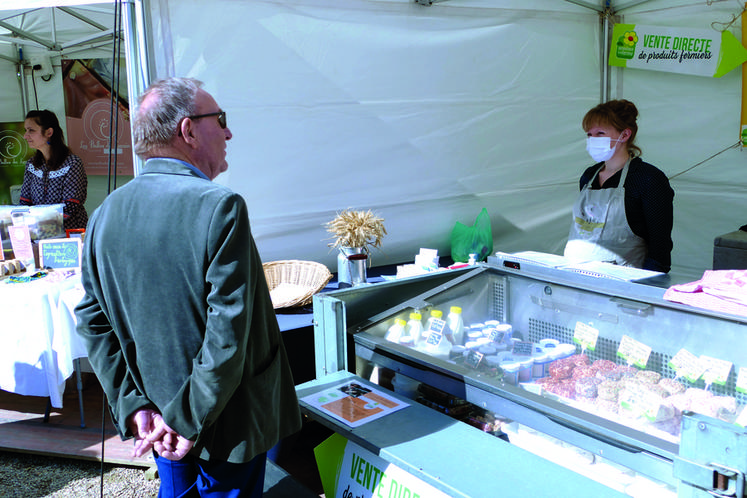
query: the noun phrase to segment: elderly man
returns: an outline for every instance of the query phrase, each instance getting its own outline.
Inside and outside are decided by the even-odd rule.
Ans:
[[[136,456],[153,449],[161,481],[160,496],[262,496],[266,452],[282,438],[300,429],[300,415],[292,379],[258,252],[251,234],[246,204],[240,195],[210,181],[227,169],[226,146],[232,135],[226,124],[226,114],[197,80],[172,78],[153,83],[140,98],[134,117],[135,152],[146,161],[141,175],[111,194],[91,217],[87,230],[83,260],[82,280],[86,295],[76,309],[79,332],[87,346],[89,360],[108,397],[113,418],[122,438],[134,437]]]

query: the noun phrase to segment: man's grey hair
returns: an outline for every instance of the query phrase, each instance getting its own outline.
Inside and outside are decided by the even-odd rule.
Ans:
[[[196,114],[195,96],[204,83],[195,79],[174,77],[154,81],[138,99],[138,108],[133,119],[133,137],[135,153],[140,156],[147,156],[150,151],[168,145],[177,133],[177,128],[183,118]],[[143,109],[142,102],[151,95],[156,98],[155,105],[151,103]]]

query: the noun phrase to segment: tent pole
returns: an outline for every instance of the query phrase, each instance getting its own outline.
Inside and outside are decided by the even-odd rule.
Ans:
[[[747,126],[747,63],[743,63],[742,68],[741,95],[742,106],[741,107],[741,115],[740,140],[743,149],[747,144],[747,138],[746,134]],[[745,26],[745,22],[747,22],[747,2],[745,2],[745,9],[741,15],[742,37],[742,43],[744,46],[747,42],[747,29]]]
[[[151,70],[152,64],[147,41],[147,34],[150,30],[145,24],[146,9],[143,0],[125,0],[122,11],[126,51],[127,83],[131,115],[137,102],[137,97],[142,94],[151,81]],[[133,153],[133,165],[135,177],[139,175],[142,169],[143,163],[141,159]]]
[[[610,21],[606,11],[602,13],[602,21],[601,58],[600,64],[602,70],[600,86],[601,86],[600,91],[601,102],[606,102],[609,100],[610,86],[610,72],[608,64],[609,56],[609,45]]]

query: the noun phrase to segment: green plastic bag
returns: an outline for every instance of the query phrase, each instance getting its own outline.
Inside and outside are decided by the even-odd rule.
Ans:
[[[490,217],[489,216],[486,208],[483,208],[472,226],[467,226],[459,222],[456,223],[452,231],[450,239],[451,243],[451,256],[454,262],[467,262],[471,253],[477,254],[476,261],[484,261],[493,251],[493,241]]]

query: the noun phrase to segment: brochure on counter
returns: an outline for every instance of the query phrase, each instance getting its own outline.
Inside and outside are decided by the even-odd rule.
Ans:
[[[372,421],[409,406],[409,404],[399,400],[375,388],[366,386],[354,381],[346,381],[339,384],[305,397],[300,400],[351,427],[357,427],[366,423]]]
[[[573,262],[563,256],[532,251],[525,251],[514,253],[506,253],[498,251],[495,256],[505,262],[531,265],[565,270],[601,278],[609,278],[624,281],[634,281],[661,275],[664,273],[631,267],[618,265],[612,263],[596,261]]]

